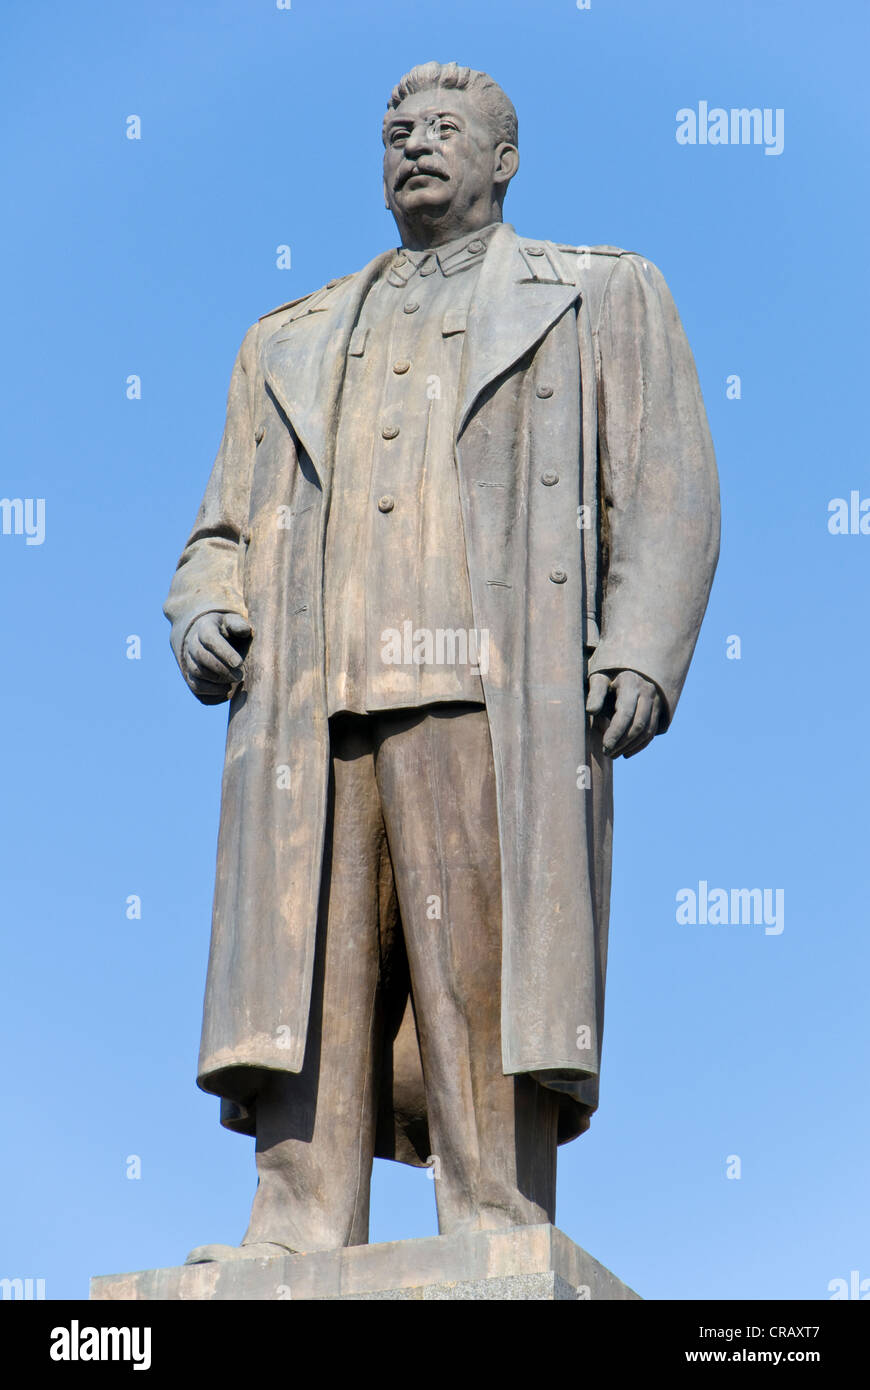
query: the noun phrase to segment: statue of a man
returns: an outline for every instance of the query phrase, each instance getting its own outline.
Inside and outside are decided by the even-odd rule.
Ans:
[[[653,263],[610,246],[578,247],[520,235],[501,218],[504,196],[518,166],[516,111],[503,91],[483,72],[431,62],[412,69],[393,90],[384,122],[384,194],[401,242],[360,270],[265,315],[245,335],[231,379],[224,439],[165,606],[185,681],[206,705],[230,700],[213,923],[197,1083],[220,1098],[223,1124],[255,1137],[259,1183],[243,1245],[197,1247],[190,1262],[327,1249],[366,1242],[373,1156],[432,1168],[441,1233],[554,1221],[557,1145],[583,1133],[598,1102],[611,860],[612,759],[637,753],[670,725],[695,645],[718,555],[718,493],[714,456],[692,355],[667,286]]]

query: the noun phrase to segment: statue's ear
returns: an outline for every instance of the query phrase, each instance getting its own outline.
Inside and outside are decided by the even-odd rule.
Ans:
[[[495,157],[494,181],[498,184],[506,186],[518,171],[520,159],[517,147],[507,142],[502,142],[496,147]]]

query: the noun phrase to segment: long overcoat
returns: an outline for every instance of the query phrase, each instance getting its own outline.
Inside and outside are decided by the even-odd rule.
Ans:
[[[635,670],[656,683],[664,698],[663,731],[673,716],[702,621],[719,551],[719,506],[715,459],[692,355],[668,288],[654,264],[613,247],[576,248],[520,237],[508,223],[493,233],[463,326],[452,316],[444,331],[464,331],[455,447],[475,628],[489,631],[489,669],[482,675],[496,774],[503,910],[501,1026],[504,1073],[530,1073],[561,1094],[560,1142],[584,1131],[598,1099],[611,866],[612,768],[585,713],[586,680],[593,671]],[[263,317],[244,337],[231,379],[225,432],[195,525],[180,559],[165,607],[177,658],[190,625],[208,610],[245,614],[254,629],[244,678],[230,702],[211,941],[197,1082],[223,1099],[222,1123],[254,1133],[256,1094],[265,1068],[299,1072],[306,1049],[329,774],[322,575],[336,427],[349,339],[367,290],[393,254],[391,250],[362,269]],[[414,1164],[428,1155],[397,1123],[378,1152]],[[394,1077],[395,1094],[421,1084],[417,1047],[412,1048],[414,1077]]]

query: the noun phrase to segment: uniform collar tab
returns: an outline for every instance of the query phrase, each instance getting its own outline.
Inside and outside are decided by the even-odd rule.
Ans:
[[[498,222],[493,222],[484,227],[465,234],[437,247],[421,250],[411,250],[403,246],[397,250],[395,257],[390,266],[390,282],[397,285],[405,285],[412,275],[432,273],[437,266],[444,275],[449,275],[481,260],[485,255],[489,240],[496,228],[505,224]]]

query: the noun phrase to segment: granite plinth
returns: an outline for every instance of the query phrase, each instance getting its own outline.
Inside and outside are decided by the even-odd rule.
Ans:
[[[423,1300],[535,1300],[540,1301],[637,1300],[640,1296],[553,1225],[538,1225],[400,1241],[264,1259],[234,1260],[93,1277],[91,1284],[91,1300]]]

